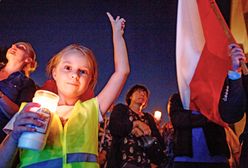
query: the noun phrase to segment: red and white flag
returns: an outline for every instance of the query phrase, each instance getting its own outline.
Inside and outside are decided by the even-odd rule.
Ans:
[[[177,28],[176,51],[177,77],[180,95],[185,109],[195,110],[200,112],[210,120],[221,125],[227,125],[221,119],[218,110],[218,103],[220,98],[220,94],[227,74],[231,64],[230,57],[228,53],[228,44],[232,38],[228,28],[214,0],[179,0],[178,3]]]

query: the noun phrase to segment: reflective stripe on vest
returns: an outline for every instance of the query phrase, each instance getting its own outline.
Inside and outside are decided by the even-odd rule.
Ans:
[[[52,168],[59,168],[63,167],[63,162],[62,158],[58,158],[60,159],[54,159],[45,161],[32,164],[28,166],[24,166],[23,168],[35,168],[33,167],[38,168],[43,168],[47,167]]]
[[[97,156],[95,154],[81,153],[70,153],[72,154],[67,154],[67,163],[82,162],[97,162]],[[34,168],[32,167],[39,168],[45,168],[43,167],[56,168],[62,167],[63,163],[62,158],[57,159],[49,160],[37,163],[32,164],[28,166],[23,167],[26,168]]]
[[[72,154],[67,154],[67,163],[80,162],[97,162],[97,156],[95,154],[81,153],[70,153]]]

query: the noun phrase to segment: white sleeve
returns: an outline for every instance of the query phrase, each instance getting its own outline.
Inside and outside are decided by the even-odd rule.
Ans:
[[[23,102],[20,107],[19,110],[11,119],[5,126],[3,129],[3,131],[7,134],[9,134],[12,130],[13,132],[14,127],[14,123],[16,119],[17,116],[21,110],[22,108],[23,110],[23,107],[28,103],[24,102]]]
[[[3,131],[7,134],[8,134],[12,131],[14,127],[14,123],[16,119],[16,116],[20,113],[16,113],[11,119],[5,126],[3,129]]]

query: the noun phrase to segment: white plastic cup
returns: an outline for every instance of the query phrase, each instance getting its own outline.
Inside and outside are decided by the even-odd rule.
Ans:
[[[24,132],[20,137],[18,143],[18,147],[21,148],[35,150],[43,150],[46,144],[46,140],[48,136],[49,132],[49,128],[51,116],[51,112],[52,113],[56,112],[57,105],[59,100],[59,96],[49,91],[43,90],[37,90],[33,98],[33,102],[38,103],[42,106],[37,110],[37,108],[35,112],[42,113],[42,114],[47,116],[47,118],[44,122],[44,126],[40,127],[35,126],[36,130],[36,132]],[[30,127],[34,127],[31,124]]]

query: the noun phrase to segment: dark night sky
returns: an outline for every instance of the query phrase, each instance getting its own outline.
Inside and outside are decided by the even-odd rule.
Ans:
[[[126,19],[125,37],[128,50],[131,69],[131,73],[125,86],[117,102],[124,102],[125,94],[130,87],[137,83],[146,85],[151,92],[149,104],[145,111],[151,111],[159,110],[166,114],[166,105],[169,95],[177,91],[175,56],[176,20],[177,0],[128,0],[124,1],[106,0],[99,1],[93,0],[70,0],[66,1],[40,0],[0,0],[0,47],[8,46],[17,41],[27,41],[31,43],[37,52],[39,67],[31,76],[39,86],[46,80],[45,70],[46,62],[56,53],[66,46],[72,43],[80,43],[93,50],[97,59],[99,71],[98,83],[96,89],[96,94],[105,84],[113,71],[113,54],[111,26],[105,13],[108,11],[114,16],[120,15]],[[227,0],[220,0],[227,3]]]

